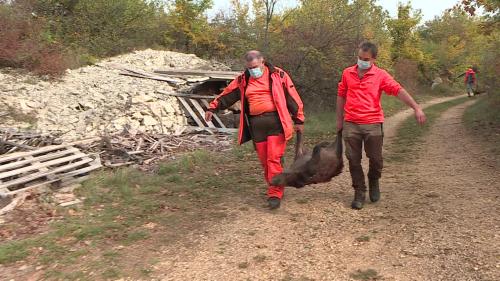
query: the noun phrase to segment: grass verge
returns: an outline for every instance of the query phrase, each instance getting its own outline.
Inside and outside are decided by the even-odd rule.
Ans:
[[[478,96],[478,101],[466,109],[463,118],[464,122],[470,133],[477,141],[484,145],[485,150],[489,153],[495,155],[497,160],[497,166],[500,166],[500,146],[498,145],[500,142],[500,95],[495,95],[493,96],[487,95],[485,96]]]
[[[104,171],[95,175],[78,190],[78,195],[85,198],[83,206],[67,209],[56,209],[63,218],[51,224],[47,232],[27,239],[0,242],[0,264],[8,265],[22,260],[31,265],[48,267],[44,278],[65,280],[80,279],[85,276],[90,279],[103,279],[118,278],[122,276],[139,279],[146,278],[163,247],[183,242],[182,238],[190,233],[203,231],[208,224],[221,220],[234,214],[229,198],[260,206],[259,195],[265,188],[260,171],[250,144],[226,153],[218,153],[203,151],[198,151],[185,156],[171,163],[163,163],[155,173],[146,173],[130,168],[113,171]]]
[[[428,107],[424,110],[426,114],[427,120],[426,124],[423,126],[419,126],[416,122],[413,116],[407,118],[400,126],[397,130],[396,137],[391,144],[389,148],[390,153],[384,158],[388,161],[396,161],[394,162],[408,161],[408,155],[417,152],[419,148],[418,148],[417,144],[422,142],[423,137],[430,129],[433,124],[442,113],[449,108],[462,103],[466,101],[468,97],[464,97],[453,100],[436,104]]]

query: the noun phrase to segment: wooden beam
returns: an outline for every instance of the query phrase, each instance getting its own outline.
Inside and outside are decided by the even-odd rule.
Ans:
[[[198,70],[193,70],[175,69],[172,69],[168,70],[156,70],[153,72],[166,75],[177,76],[201,76],[213,78],[211,77],[217,77],[217,79],[223,79],[232,80],[238,76],[241,72],[227,71],[220,71]]]
[[[65,144],[58,145],[54,145],[43,147],[39,149],[25,152],[19,152],[11,154],[4,156],[0,156],[0,164],[5,162],[9,162],[17,159],[23,157],[31,155],[39,154],[48,152],[64,148],[75,145],[77,145],[94,142],[100,140],[100,137],[93,137],[95,138],[91,138],[72,142]]]
[[[156,90],[155,92],[166,95],[170,96],[181,97],[199,99],[207,99],[212,100],[216,98],[217,96],[196,95],[192,94],[184,94],[172,92],[167,92],[160,90]]]
[[[103,166],[100,164],[93,164],[93,165],[75,170],[71,171],[61,174],[57,175],[58,177],[59,178],[40,183],[36,183],[32,185],[6,193],[6,195],[12,195],[27,191],[35,188],[44,186],[48,184],[64,180],[85,173],[95,170]],[[81,177],[81,179],[79,178],[75,179],[74,182],[78,182],[82,180],[86,179],[86,177]]]
[[[183,97],[177,97],[178,99],[191,116],[194,120],[197,125],[202,128],[206,128],[206,127],[203,123],[197,116],[188,103]],[[209,131],[209,132],[213,134],[213,132]]]
[[[196,110],[197,110],[201,117],[204,123],[205,122],[208,126],[208,127],[212,128],[216,128],[212,121],[207,121],[204,119],[205,113],[205,112],[201,106],[198,102],[197,100],[193,99],[189,99],[190,101],[193,105]]]
[[[2,144],[6,144],[12,146],[21,148],[31,150],[35,150],[36,148],[31,146],[19,143],[17,143],[5,140],[0,140],[1,145]]]
[[[218,117],[216,113],[214,113],[213,116],[214,119],[219,123],[222,128],[226,128],[226,127],[219,117]],[[209,104],[206,100],[202,99],[201,100],[202,103],[208,110]]]
[[[185,126],[188,128],[194,130],[203,130],[208,131],[214,133],[223,133],[232,134],[238,132],[238,128],[211,128],[203,127],[189,126]]]
[[[43,171],[42,168],[46,168],[47,170],[50,166],[54,165],[59,164],[86,157],[86,154],[79,152],[72,155],[70,155],[65,157],[59,158],[44,162],[40,162],[37,158],[29,159],[33,161],[32,165],[17,169],[1,173],[0,174],[0,179],[2,179],[23,173],[32,171],[37,170]]]
[[[165,76],[153,75],[144,75],[126,72],[121,72],[120,75],[129,76],[138,78],[149,79],[153,80],[162,81],[178,85],[185,84],[186,82],[187,81],[171,78],[169,78]]]
[[[68,149],[54,153],[49,153],[44,155],[38,156],[35,157],[36,160],[40,162],[50,160],[61,157],[66,155],[75,153],[80,151],[78,149],[73,147],[69,147]],[[8,163],[9,164],[0,165],[0,172],[11,170],[15,168],[21,167],[30,163],[34,161],[31,159],[24,159],[19,161]],[[25,156],[28,157],[32,157],[30,154],[29,156]],[[19,157],[22,158],[24,157]]]
[[[92,159],[88,158],[89,159],[84,159],[64,166],[58,167],[54,169],[48,171],[31,174],[25,177],[18,178],[10,181],[4,182],[0,185],[0,188],[4,187],[6,188],[20,184],[29,182],[34,180],[61,172],[69,170],[81,166],[90,162],[92,162]]]

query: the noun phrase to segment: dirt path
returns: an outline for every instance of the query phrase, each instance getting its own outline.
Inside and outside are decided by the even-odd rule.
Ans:
[[[382,181],[382,201],[376,204],[369,204],[361,211],[350,210],[352,195],[348,170],[329,184],[313,186],[300,190],[288,189],[281,209],[271,213],[260,205],[235,204],[241,212],[237,219],[213,226],[203,235],[188,237],[192,245],[164,246],[162,260],[155,265],[155,277],[166,280],[349,280],[358,269],[364,272],[358,278],[376,277],[382,280],[500,280],[498,257],[500,252],[498,238],[500,220],[498,216],[500,175],[488,163],[488,158],[466,135],[460,121],[461,113],[470,102],[449,110],[437,121],[423,144],[425,153],[416,156],[417,160],[404,166],[387,164]],[[387,143],[393,137],[397,124],[412,113],[405,111],[387,119],[385,129]],[[444,101],[435,99],[432,103]]]

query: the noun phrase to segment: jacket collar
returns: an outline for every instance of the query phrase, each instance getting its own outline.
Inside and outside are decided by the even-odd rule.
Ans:
[[[267,66],[268,68],[270,73],[272,73],[277,72],[277,71],[276,67],[272,64],[268,62],[265,61],[264,63],[266,67]]]

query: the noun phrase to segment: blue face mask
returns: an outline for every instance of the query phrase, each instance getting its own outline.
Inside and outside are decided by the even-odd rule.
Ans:
[[[365,70],[370,68],[371,66],[371,62],[369,61],[364,61],[358,58],[358,60],[357,64],[359,69]]]
[[[257,68],[250,68],[248,69],[251,77],[256,78],[260,78],[263,74],[263,72],[261,68],[259,67],[255,67]]]

